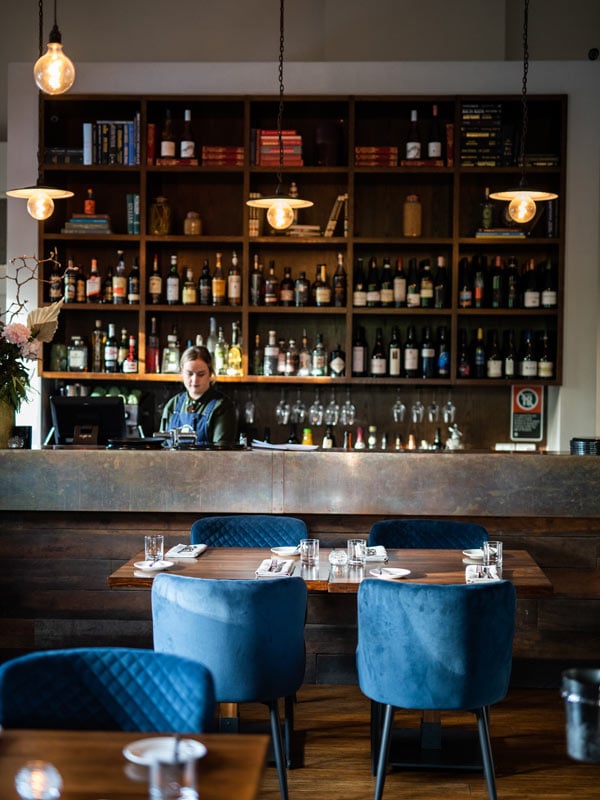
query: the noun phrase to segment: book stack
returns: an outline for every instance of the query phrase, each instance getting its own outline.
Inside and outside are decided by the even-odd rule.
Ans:
[[[253,164],[257,166],[267,166],[278,167],[281,162],[279,135],[277,130],[269,129],[253,129],[252,134],[253,145],[252,149],[253,159]],[[282,166],[304,166],[302,151],[302,136],[295,130],[283,130],[281,135],[283,154]]]
[[[111,227],[110,216],[106,214],[82,214],[74,214],[69,221],[65,223],[64,227],[61,229],[61,233],[72,234],[111,234]]]
[[[265,208],[248,207],[248,236],[261,236],[265,214]],[[249,200],[257,199],[262,196],[260,192],[249,192]]]
[[[502,103],[490,103],[473,101],[462,103],[460,128],[461,136],[461,166],[486,167],[493,167],[502,165],[505,161],[506,156],[503,152]]]
[[[202,146],[202,166],[244,166],[244,146],[220,145],[208,146]]]
[[[343,235],[347,236],[348,216],[348,210],[347,206],[348,202],[348,194],[344,193],[337,196],[332,207],[330,214],[323,233],[323,237],[331,237],[335,234],[341,214],[342,210],[344,211],[343,218],[344,223],[343,228]]]
[[[321,236],[321,229],[319,225],[312,225],[294,224],[284,232],[287,236],[305,237],[314,237]]]
[[[113,165],[128,166],[140,164],[140,116],[137,112],[133,120],[99,120],[94,123],[88,122],[83,123],[83,165]]]
[[[128,235],[140,235],[140,196],[136,193],[128,193],[126,196],[127,231]]]
[[[525,238],[526,232],[521,228],[488,228],[486,229],[480,229],[476,230],[475,235],[476,238],[496,238],[500,237],[513,238]]]
[[[355,146],[355,166],[360,167],[367,167],[371,166],[380,167],[396,167],[398,164],[398,146]]]

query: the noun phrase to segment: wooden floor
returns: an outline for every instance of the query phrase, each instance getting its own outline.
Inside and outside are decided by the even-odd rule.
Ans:
[[[491,724],[492,746],[495,758],[498,800],[563,800],[600,800],[600,765],[590,765],[572,761],[566,754],[563,702],[557,689],[516,689],[510,691],[506,699],[492,709]],[[369,703],[355,686],[324,686],[306,685],[298,694],[296,710],[297,751],[303,766],[288,772],[290,800],[366,800],[373,797],[375,779],[371,776],[369,746]],[[383,798],[404,798],[408,800],[429,800],[473,798],[487,800],[486,786],[482,773],[477,771],[391,769],[388,774]],[[279,794],[275,767],[267,766],[258,800],[278,800]],[[475,716],[446,713],[442,717],[444,726],[475,730]],[[266,717],[266,707],[242,706],[242,719],[253,720]],[[415,726],[419,718],[413,713],[397,712],[396,722]]]

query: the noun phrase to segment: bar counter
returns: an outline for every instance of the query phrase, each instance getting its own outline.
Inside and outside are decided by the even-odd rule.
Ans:
[[[455,452],[433,453],[360,452],[222,451],[196,452],[76,450],[0,450],[0,555],[4,564],[0,590],[0,659],[33,649],[94,644],[151,646],[150,598],[148,591],[110,589],[107,578],[141,549],[145,532],[163,532],[168,546],[187,541],[192,522],[200,516],[233,513],[274,513],[301,517],[324,547],[343,546],[349,536],[366,536],[375,520],[398,516],[468,519],[485,525],[491,537],[503,540],[506,548],[528,551],[553,584],[553,595],[518,599],[514,678],[522,685],[554,685],[563,667],[600,661],[600,457],[559,454]],[[307,682],[354,682],[355,599],[352,595],[310,592],[307,626]]]

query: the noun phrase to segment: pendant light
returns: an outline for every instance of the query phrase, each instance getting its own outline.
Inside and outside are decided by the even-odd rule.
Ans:
[[[526,178],[525,147],[528,123],[527,92],[527,82],[529,61],[528,42],[528,16],[529,0],[524,0],[523,27],[523,70],[521,103],[522,107],[522,114],[519,159],[522,170],[521,179],[517,188],[511,189],[490,194],[491,199],[509,202],[508,213],[511,219],[518,223],[528,223],[536,214],[536,202],[546,201],[558,198],[558,194],[529,188]]]
[[[279,150],[279,171],[277,175],[277,185],[274,195],[256,198],[247,201],[247,205],[254,208],[267,208],[267,220],[273,229],[283,231],[290,227],[294,220],[294,209],[305,208],[313,206],[313,201],[303,200],[298,197],[293,197],[282,192],[282,171],[284,158],[282,129],[283,125],[283,102],[284,94],[283,71],[284,47],[284,0],[280,0],[280,40],[278,73],[279,81],[279,102],[277,120],[277,130]]]
[[[38,178],[35,185],[6,191],[6,195],[12,197],[26,199],[28,212],[35,220],[42,221],[49,218],[54,211],[54,199],[64,199],[74,196],[72,191],[49,186],[42,184],[42,169],[43,165],[41,145],[38,134],[38,151],[37,155],[38,165]],[[39,51],[41,54],[43,47],[43,0],[39,0]],[[40,93],[38,93],[38,118],[41,119],[42,106]]]
[[[73,85],[75,78],[75,69],[72,62],[63,51],[61,34],[57,24],[57,17],[56,12],[57,0],[54,0],[54,24],[51,30],[46,54],[42,55],[42,47],[40,43],[40,55],[33,68],[34,79],[37,86],[44,94],[57,95],[67,92]],[[40,17],[43,13],[43,0],[39,0]]]

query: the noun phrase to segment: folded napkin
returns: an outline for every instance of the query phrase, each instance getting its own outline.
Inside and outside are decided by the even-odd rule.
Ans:
[[[502,579],[498,574],[496,566],[492,565],[486,566],[479,564],[471,564],[466,566],[465,573],[465,580],[467,584],[474,583],[482,583],[498,581]]]
[[[195,558],[201,555],[208,547],[206,544],[178,544],[170,549],[166,554],[166,558]]]
[[[288,577],[293,574],[295,566],[295,561],[292,559],[287,560],[274,558],[265,558],[256,570],[256,577],[263,577],[275,578],[280,577]]]
[[[366,560],[367,562],[388,561],[388,557],[386,549],[384,546],[375,546],[373,547],[367,547],[367,553]]]

